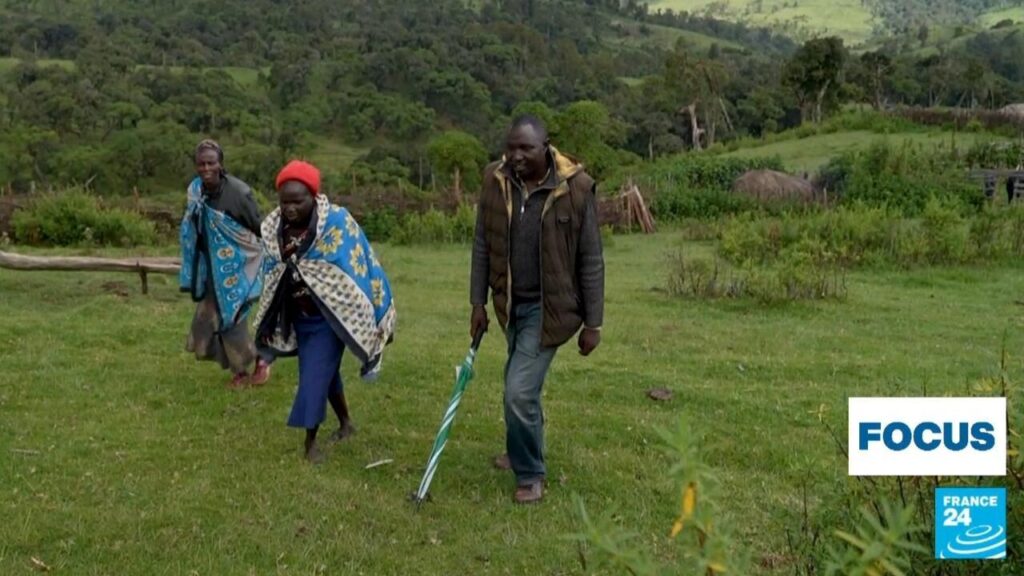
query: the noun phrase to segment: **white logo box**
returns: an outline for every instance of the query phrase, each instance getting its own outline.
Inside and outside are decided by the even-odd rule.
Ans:
[[[1001,397],[967,398],[902,397],[898,398],[860,397],[848,399],[849,476],[1004,476],[1006,472],[1006,399]],[[951,423],[955,429],[949,440],[956,441],[961,440],[960,425],[967,422],[969,429],[980,422],[992,425],[990,434],[994,441],[990,450],[980,450],[970,445],[975,436],[969,436],[967,446],[959,451],[951,450],[942,442],[945,436],[943,432],[926,431],[921,437],[927,444],[939,439],[940,445],[932,450],[923,450],[912,441],[904,450],[891,450],[882,440],[886,427],[894,423],[904,423],[912,432],[923,423],[934,423],[941,429],[945,423]],[[866,451],[861,449],[861,423],[880,423],[880,428],[876,429],[876,440],[870,442]],[[898,430],[891,437],[897,444],[904,438]]]

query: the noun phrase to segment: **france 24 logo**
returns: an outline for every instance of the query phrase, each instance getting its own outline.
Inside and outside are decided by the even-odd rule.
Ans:
[[[945,560],[968,559],[1005,559],[1007,546],[1006,489],[1001,487],[987,488],[937,488],[935,499],[935,558]]]
[[[1004,476],[1006,472],[1006,399],[1001,397],[971,398],[849,398],[849,476]]]

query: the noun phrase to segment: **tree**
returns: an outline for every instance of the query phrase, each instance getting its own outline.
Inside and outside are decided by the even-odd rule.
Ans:
[[[431,140],[427,147],[427,153],[433,170],[441,179],[443,183],[451,185],[456,199],[461,202],[463,186],[471,190],[479,189],[481,181],[481,175],[488,158],[485,148],[477,138],[464,132],[454,130],[444,132]]]
[[[782,81],[794,92],[801,109],[801,122],[806,121],[809,108],[812,113],[811,119],[816,123],[821,121],[824,107],[831,102],[839,91],[847,55],[842,39],[837,37],[810,39],[800,48],[786,64]]]
[[[890,57],[880,51],[864,53],[861,57],[860,61],[873,108],[879,111],[882,107],[885,87],[892,74],[893,64]]]
[[[620,160],[620,153],[612,146],[621,143],[624,135],[621,127],[611,118],[607,108],[603,104],[593,101],[579,101],[568,106],[559,114],[556,122],[558,137],[556,144],[560,150],[578,157],[586,164],[591,175],[599,179]]]
[[[703,141],[712,146],[715,141],[717,121],[723,117],[727,124],[731,124],[723,97],[724,87],[728,80],[728,73],[720,61],[704,60],[690,56],[681,42],[677,42],[675,49],[666,57],[664,75],[664,85],[666,90],[680,105],[678,111],[686,114],[690,121],[691,146],[695,150],[701,150]],[[700,124],[703,116],[703,128]]]

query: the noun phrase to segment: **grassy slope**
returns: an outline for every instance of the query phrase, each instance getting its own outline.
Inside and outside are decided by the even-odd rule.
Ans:
[[[813,172],[829,161],[833,157],[849,151],[865,149],[875,142],[884,140],[897,145],[901,144],[950,147],[953,141],[953,134],[943,132],[909,132],[884,135],[862,130],[812,136],[806,138],[783,141],[738,150],[724,155],[735,157],[780,156],[788,169],[795,172]],[[988,134],[958,133],[955,137],[956,145],[961,148],[966,148],[978,141],[989,140],[997,137]]]
[[[151,296],[137,296],[135,279],[128,275],[0,272],[0,363],[0,574],[29,574],[32,556],[68,574],[466,574],[579,573],[576,547],[561,537],[578,529],[570,495],[580,493],[592,511],[618,509],[620,521],[642,533],[640,541],[663,558],[673,557],[666,535],[678,510],[678,490],[667,481],[653,428],[672,425],[682,413],[690,417],[721,480],[722,525],[731,525],[754,555],[786,553],[784,526],[796,527],[804,481],[812,510],[845,480],[846,466],[817,420],[818,406],[841,431],[847,396],[961,392],[965,383],[997,370],[1003,330],[1010,326],[1009,351],[1024,347],[1016,298],[1024,289],[1021,269],[856,273],[851,278],[848,302],[764,308],[750,304],[678,301],[659,291],[665,253],[680,246],[674,233],[652,237],[619,237],[607,248],[608,284],[604,342],[594,358],[583,360],[568,346],[558,354],[546,388],[551,485],[547,502],[536,508],[514,508],[509,502],[511,479],[490,469],[488,459],[503,448],[500,401],[503,346],[496,324],[485,342],[433,490],[434,501],[416,514],[404,498],[417,482],[450,389],[454,366],[468,347],[466,290],[469,248],[378,248],[395,286],[400,331],[385,360],[383,378],[374,386],[358,382],[350,357],[343,370],[359,435],[330,451],[328,464],[314,470],[300,460],[301,433],[284,427],[296,379],[295,360],[280,361],[269,387],[237,394],[223,389],[224,374],[208,364],[197,364],[181,350],[192,307],[167,277],[150,278]],[[674,389],[675,399],[665,404],[649,402],[643,392],[654,385]],[[127,298],[105,293],[102,285],[115,280],[131,285]],[[1010,377],[1020,379],[1021,360],[1013,356]],[[386,457],[395,462],[367,471],[363,466]],[[764,573],[755,566],[737,574]]]
[[[40,66],[57,66],[69,69],[74,68],[74,62],[70,60],[52,59],[38,59],[37,62]],[[0,57],[0,74],[4,74],[15,68],[21,61],[20,59],[11,57]]]
[[[229,74],[240,85],[244,87],[251,87],[257,85],[260,70],[251,68],[237,67],[231,67],[230,66],[220,68]],[[73,61],[69,60],[49,59],[40,59],[36,62],[42,66],[60,66],[71,70],[75,65]],[[9,71],[19,64],[21,60],[17,58],[7,57],[2,57],[0,60],[0,75]],[[181,72],[185,68],[178,66],[171,66],[170,69],[175,72]],[[264,70],[265,74],[269,70]]]
[[[988,12],[980,16],[978,20],[979,24],[986,27],[990,27],[1003,20],[1008,19],[1018,22],[1024,21],[1024,6],[1014,6]]]
[[[677,41],[681,38],[689,45],[699,50],[708,50],[715,42],[722,48],[743,49],[742,44],[691,31],[651,24],[647,25],[648,35],[641,33],[641,25],[634,21],[614,18],[613,22],[623,30],[628,31],[630,35],[619,38],[609,38],[611,43],[632,46],[652,45],[669,50],[674,47]]]
[[[313,137],[310,142],[317,148],[310,154],[309,160],[326,172],[338,172],[349,167],[355,159],[367,152],[370,148],[351,146],[339,140],[322,137]]]
[[[657,0],[650,3],[652,9],[669,9],[694,13],[704,13],[709,4],[726,5],[727,9],[723,11],[712,11],[711,15],[724,19],[737,20],[763,25],[775,25],[788,22],[816,34],[837,34],[853,44],[865,41],[872,34],[873,19],[866,7],[862,6],[860,0],[800,0],[797,7],[790,7],[791,2],[784,0],[763,0],[760,11],[747,11],[752,3],[747,0]]]

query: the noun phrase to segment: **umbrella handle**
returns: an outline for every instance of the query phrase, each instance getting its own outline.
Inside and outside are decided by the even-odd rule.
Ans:
[[[474,352],[478,349],[484,335],[487,329],[485,328],[478,331],[476,335],[474,336],[471,344],[471,348]]]

